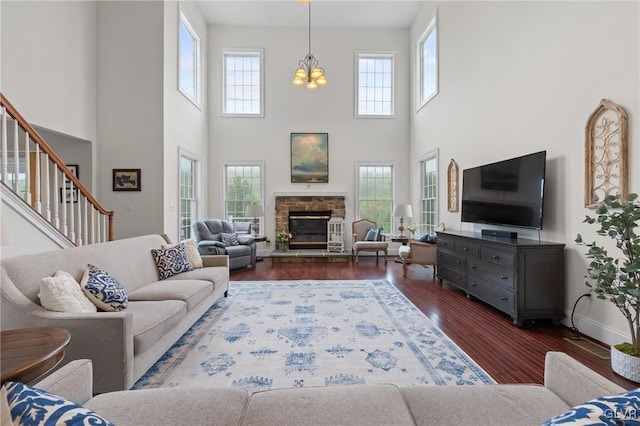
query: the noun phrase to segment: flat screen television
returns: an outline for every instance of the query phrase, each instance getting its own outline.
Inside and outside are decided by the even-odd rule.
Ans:
[[[466,222],[538,229],[542,229],[546,157],[546,150],[527,155],[463,170],[462,205],[462,221]]]

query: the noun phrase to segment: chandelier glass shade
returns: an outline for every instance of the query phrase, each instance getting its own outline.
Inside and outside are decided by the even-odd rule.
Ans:
[[[311,52],[311,0],[308,1],[309,7],[309,29],[308,33],[309,43],[309,51],[305,58],[299,61],[298,66],[295,72],[294,77],[293,84],[297,86],[301,86],[306,84],[307,88],[313,90],[319,86],[323,86],[327,84],[327,81],[325,75],[325,70],[319,66],[318,60],[315,57]]]

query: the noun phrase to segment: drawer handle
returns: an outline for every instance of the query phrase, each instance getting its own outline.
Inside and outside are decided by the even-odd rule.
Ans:
[[[471,265],[471,269],[475,269],[473,270],[477,269],[476,265]]]
[[[506,297],[502,297],[500,300],[504,302],[508,301],[508,298]]]
[[[492,258],[496,260],[498,260],[501,258],[497,255],[493,255]]]
[[[464,247],[463,250],[464,252],[468,252],[470,250],[468,248]]]
[[[461,261],[460,260],[456,260],[456,261],[457,264],[461,264]]]
[[[477,284],[476,283],[472,283],[471,286],[473,287],[477,287]]]
[[[507,280],[508,278],[508,277],[503,275],[503,276],[500,277],[501,280]]]

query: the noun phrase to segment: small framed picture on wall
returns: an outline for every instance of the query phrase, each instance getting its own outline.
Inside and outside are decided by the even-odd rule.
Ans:
[[[141,191],[141,169],[113,169],[113,191]]]

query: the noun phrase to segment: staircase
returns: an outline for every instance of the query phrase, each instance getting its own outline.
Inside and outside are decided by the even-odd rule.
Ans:
[[[35,225],[57,234],[54,238],[63,239],[72,245],[79,246],[113,240],[114,235],[113,222],[114,212],[103,208],[87,189],[22,115],[18,112],[2,93],[0,93],[1,118],[0,131],[0,184],[4,201],[24,209],[28,209],[37,220],[31,220]]]

